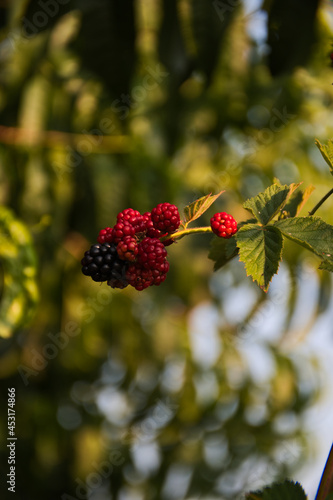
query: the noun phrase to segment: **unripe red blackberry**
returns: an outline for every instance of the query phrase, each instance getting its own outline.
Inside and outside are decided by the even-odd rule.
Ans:
[[[145,227],[144,221],[143,217],[140,212],[131,208],[128,208],[117,214],[117,222],[127,222],[133,226],[134,228],[135,233],[141,232],[144,231]]]
[[[112,241],[112,229],[111,227],[107,227],[101,230],[100,229],[99,235],[97,239],[98,242],[102,244],[107,242],[111,243]]]
[[[138,245],[138,253],[136,261],[129,265],[126,274],[126,278],[130,285],[134,287],[137,290],[142,290],[150,286],[161,284],[165,279],[169,268],[169,264],[166,259],[167,253],[163,244],[156,238],[145,237]]]
[[[144,268],[149,269],[158,269],[159,265],[163,263],[167,255],[167,252],[162,242],[156,238],[152,238],[146,237],[139,243],[138,247],[139,251],[138,252],[137,260]]]
[[[136,290],[141,291],[146,288],[152,285],[154,280],[151,270],[143,268],[140,263],[136,262],[129,265],[128,270],[127,268],[126,278],[129,284],[135,288]]]
[[[216,213],[210,220],[210,224],[213,231],[218,237],[222,237],[227,239],[232,237],[237,231],[237,223],[231,215],[224,212]]]
[[[153,238],[158,238],[162,236],[162,235],[161,231],[160,231],[154,227],[151,217],[151,212],[147,212],[143,214],[143,218],[145,226],[146,236]]]
[[[146,269],[138,262],[129,265],[126,275],[126,279],[130,285],[134,287],[136,290],[140,291],[148,287],[153,285],[158,286],[165,281],[167,273],[169,269],[169,264],[166,260],[164,263],[160,265],[160,269]]]
[[[176,206],[166,202],[158,204],[151,212],[151,217],[154,227],[159,230],[163,233],[171,233],[177,230],[180,224],[180,216],[178,210]]]
[[[127,221],[123,221],[125,222],[117,222],[113,228],[112,233],[112,240],[113,242],[118,244],[121,240],[123,240],[125,236],[134,236],[135,232],[135,231],[134,227]]]
[[[116,285],[112,287],[123,288],[128,285],[128,281],[126,279],[126,272],[128,265],[128,263],[120,259],[117,254],[116,245],[111,243],[99,244],[92,245],[90,249],[86,251],[82,260],[81,259],[82,269],[82,273],[87,276],[90,276],[94,281],[98,282],[109,281]]]
[[[117,248],[117,252],[119,257],[123,260],[132,261],[130,262],[134,261],[138,253],[138,246],[136,238],[131,236],[126,236],[118,243]]]

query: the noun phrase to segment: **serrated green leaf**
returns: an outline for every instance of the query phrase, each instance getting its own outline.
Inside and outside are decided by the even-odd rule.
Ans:
[[[245,265],[247,275],[252,277],[264,291],[267,291],[273,275],[277,273],[282,252],[283,240],[280,232],[269,226],[264,228],[257,224],[247,224],[239,229],[236,235],[236,240],[240,255],[240,259]]]
[[[216,200],[224,191],[220,191],[219,193],[215,195],[209,194],[198,199],[193,202],[185,207],[184,210],[185,223],[183,226],[185,227],[191,222],[195,220],[201,216]]]
[[[251,212],[261,224],[266,225],[284,206],[290,196],[300,184],[283,185],[273,184],[267,188],[264,192],[260,193],[256,196],[249,199],[243,204],[243,207]]]
[[[320,482],[316,496],[314,500],[327,500],[333,493],[333,446],[332,444],[325,466]]]
[[[298,190],[291,195],[289,199],[283,208],[282,217],[280,218],[284,218],[298,216],[304,205],[316,187],[309,185],[304,191]]]
[[[333,226],[328,224],[318,217],[310,216],[306,217],[297,217],[276,221],[273,227],[277,227],[282,233],[286,237],[315,253],[325,261],[329,261],[333,260]]]
[[[330,172],[333,176],[333,140],[329,140],[327,144],[322,145],[319,140],[315,139],[315,144],[318,148],[327,164],[328,164],[330,168]]]
[[[263,500],[306,500],[307,496],[304,491],[302,487],[298,482],[294,482],[286,479],[283,483],[274,483],[273,485],[266,487],[261,491],[256,492],[252,492],[246,495],[246,499],[250,500],[254,500],[258,499]]]
[[[214,261],[214,272],[221,268],[233,258],[237,255],[238,251],[235,238],[226,239],[217,237],[213,238],[208,256],[208,258]]]

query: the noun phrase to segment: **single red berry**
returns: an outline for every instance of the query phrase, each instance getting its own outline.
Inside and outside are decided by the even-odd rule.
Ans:
[[[154,228],[158,229],[163,233],[171,233],[177,230],[180,224],[180,216],[178,210],[176,206],[166,202],[158,204],[151,212],[151,219],[153,223]]]
[[[213,231],[218,237],[222,237],[227,239],[232,237],[237,231],[237,223],[231,215],[224,212],[216,213],[210,220],[210,224]]]
[[[135,261],[136,257],[138,253],[138,245],[135,237],[131,236],[126,236],[118,243],[117,248],[117,252],[120,259],[125,260],[132,262]]]
[[[113,228],[112,233],[112,238],[114,243],[118,243],[122,240],[127,236],[134,236],[135,232],[135,231],[134,227],[127,221],[123,221],[125,222],[117,222]]]
[[[97,239],[98,242],[102,244],[108,242],[108,243],[112,243],[112,229],[111,227],[107,227],[101,230],[100,229],[99,235]]]

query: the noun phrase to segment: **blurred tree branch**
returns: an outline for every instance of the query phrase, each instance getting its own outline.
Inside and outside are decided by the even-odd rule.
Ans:
[[[69,144],[74,149],[80,149],[80,143],[87,140],[91,149],[89,153],[125,153],[129,152],[131,148],[130,141],[130,137],[123,135],[118,135],[108,136],[70,133],[50,130],[46,131],[39,131],[13,127],[0,126],[0,143],[22,147],[46,147],[50,148],[57,147],[62,147]]]

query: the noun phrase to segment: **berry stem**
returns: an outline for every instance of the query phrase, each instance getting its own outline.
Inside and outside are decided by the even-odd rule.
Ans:
[[[309,216],[315,215],[314,214],[320,207],[333,193],[333,188],[315,205],[315,207],[309,212]]]
[[[165,241],[169,239],[171,239],[174,241],[183,237],[184,236],[191,234],[202,233],[211,233],[213,232],[211,226],[206,226],[208,227],[198,227],[187,229],[181,230],[165,236],[159,239],[162,241]]]

